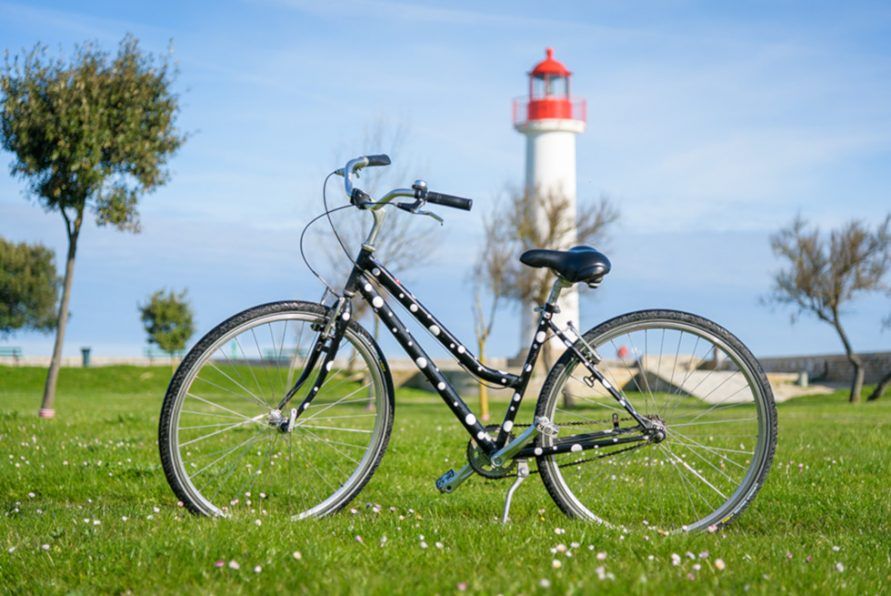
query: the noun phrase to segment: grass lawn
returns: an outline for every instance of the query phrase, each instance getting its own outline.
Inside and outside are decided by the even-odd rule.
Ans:
[[[452,593],[462,590],[488,593],[701,592],[885,593],[891,583],[891,451],[891,398],[858,406],[848,405],[842,393],[798,400],[779,406],[779,445],[772,471],[758,498],[736,523],[719,533],[662,537],[620,533],[563,517],[534,475],[517,493],[509,527],[497,523],[508,483],[472,478],[453,495],[439,495],[433,481],[448,468],[461,466],[467,437],[435,395],[411,390],[397,392],[395,427],[388,452],[374,478],[348,510],[329,518],[292,523],[272,520],[194,518],[179,507],[161,472],[156,443],[157,422],[169,368],[62,369],[55,421],[36,419],[45,372],[41,369],[0,367],[0,591],[5,593],[134,592],[214,592]],[[562,543],[570,552],[551,551]]]

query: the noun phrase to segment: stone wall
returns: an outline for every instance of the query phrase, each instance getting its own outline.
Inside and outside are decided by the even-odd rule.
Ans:
[[[830,355],[818,355],[758,358],[767,373],[784,372],[790,373],[807,372],[810,382],[846,383],[850,382],[853,372],[850,364],[845,356],[840,353]],[[873,352],[859,354],[864,363],[866,383],[875,383],[891,369],[891,352]]]

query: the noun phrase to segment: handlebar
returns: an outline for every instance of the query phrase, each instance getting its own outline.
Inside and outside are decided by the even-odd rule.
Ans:
[[[409,197],[415,199],[418,207],[425,202],[467,211],[471,211],[473,200],[427,190],[426,182],[416,181],[411,189],[399,188],[390,191],[383,197],[376,201],[360,189],[353,187],[352,176],[360,170],[366,167],[385,166],[392,164],[390,158],[385,154],[376,155],[362,156],[351,160],[341,169],[336,170],[335,173],[344,177],[344,186],[347,195],[354,204],[363,208],[376,211],[394,199],[400,197]]]
[[[460,197],[431,191],[426,191],[426,202],[463,210],[470,211],[472,207],[473,201],[470,199]]]

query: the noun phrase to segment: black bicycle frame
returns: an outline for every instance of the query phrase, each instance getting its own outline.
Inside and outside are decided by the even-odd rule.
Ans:
[[[452,412],[487,455],[491,455],[506,444],[543,344],[548,341],[547,332],[552,331],[589,370],[593,379],[599,382],[639,424],[631,428],[620,428],[614,423],[614,429],[559,439],[547,448],[549,454],[585,450],[620,443],[647,440],[648,434],[625,437],[619,436],[642,430],[647,431],[652,428],[651,422],[640,416],[594,366],[601,359],[583,341],[581,348],[552,321],[557,306],[549,302],[542,306],[536,331],[519,376],[491,368],[479,361],[396,277],[374,258],[372,251],[363,246],[345,286],[344,293],[332,307],[332,312],[309,355],[303,372],[278,406],[281,411],[305,382],[322,357],[319,373],[312,387],[297,410],[297,416],[307,409],[328,376],[351,314],[351,300],[358,293],[367,301],[376,315],[391,333],[425,376]],[[378,292],[376,286],[382,287],[399,301],[420,324],[424,325],[441,345],[474,376],[481,380],[515,390],[502,422],[497,438],[493,439],[447,379]],[[518,456],[541,455],[540,448],[526,447]]]

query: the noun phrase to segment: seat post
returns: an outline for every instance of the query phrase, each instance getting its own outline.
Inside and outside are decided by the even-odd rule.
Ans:
[[[555,306],[563,289],[574,285],[557,276],[546,301],[546,305]]]

